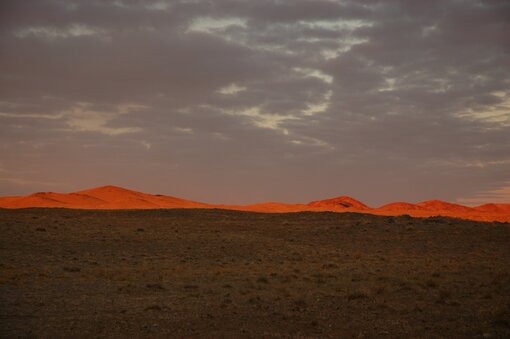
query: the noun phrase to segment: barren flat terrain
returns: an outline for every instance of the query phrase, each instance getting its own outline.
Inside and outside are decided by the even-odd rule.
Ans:
[[[210,209],[132,210],[0,209],[0,337],[339,337],[472,337],[499,338],[510,337],[510,225],[506,223],[487,223],[438,217],[419,219],[406,216],[395,217],[333,212],[259,213]]]

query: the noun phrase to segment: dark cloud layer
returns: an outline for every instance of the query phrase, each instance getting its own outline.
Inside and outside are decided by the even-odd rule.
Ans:
[[[210,202],[243,203],[270,200],[299,202],[346,193],[374,205],[395,200],[415,201],[436,198],[472,203],[483,200],[510,202],[510,3],[506,1],[318,1],[124,1],[5,1],[0,1],[0,191],[3,195],[45,190],[67,191],[105,184],[115,184],[150,192],[171,194]]]

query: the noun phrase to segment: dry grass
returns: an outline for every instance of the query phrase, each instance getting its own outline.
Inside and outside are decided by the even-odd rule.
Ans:
[[[0,337],[75,337],[356,337],[510,337],[510,228],[508,224],[471,222],[444,218],[415,219],[408,217],[385,217],[355,214],[316,213],[264,214],[214,210],[91,211],[29,209],[25,210],[0,210]]]

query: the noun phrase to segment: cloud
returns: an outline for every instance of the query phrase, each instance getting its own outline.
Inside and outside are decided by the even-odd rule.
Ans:
[[[145,149],[150,150],[152,148],[152,144],[144,140],[140,141],[141,144]]]
[[[328,109],[331,97],[333,93],[331,90],[330,90],[325,93],[325,94],[321,100],[317,103],[313,104],[308,104],[308,106],[304,111],[303,109],[303,114],[308,115],[313,115],[324,112]]]
[[[510,92],[497,91],[495,92],[486,94],[485,98],[487,103],[487,101],[492,103],[492,105],[484,104],[469,108],[465,111],[456,112],[458,117],[466,119],[486,121],[500,126],[509,127],[510,125]]]
[[[304,201],[341,194],[351,194],[373,205],[393,200],[460,199],[506,187],[509,180],[510,126],[510,80],[509,56],[510,7],[503,1],[333,1],[325,0],[195,1],[1,1],[0,8],[0,157],[8,168],[36,168],[38,174],[28,174],[22,178],[35,181],[33,185],[0,184],[2,191],[16,193],[31,187],[37,191],[37,182],[62,180],[69,188],[114,182],[128,186],[202,200],[238,203],[262,200]],[[86,170],[78,166],[80,159],[88,164]]]
[[[219,89],[218,91],[220,94],[229,95],[237,94],[238,93],[246,90],[247,88],[243,86],[240,86],[234,83],[231,84],[226,86],[225,86]]]
[[[218,18],[204,17],[200,17],[193,20],[188,28],[188,31],[193,32],[218,33],[230,28],[241,28],[246,27],[246,20],[239,18],[234,17],[230,18]]]
[[[192,128],[186,127],[174,127],[174,130],[180,133],[187,134],[192,134],[194,133]]]
[[[128,114],[134,110],[144,109],[144,106],[127,104],[115,107],[113,111],[101,111],[95,110],[92,104],[86,103],[77,103],[72,109],[51,113],[52,112],[40,113],[16,113],[0,112],[0,117],[15,119],[36,119],[59,120],[63,121],[70,130],[81,132],[95,132],[113,136],[128,133],[133,133],[140,132],[142,129],[138,127],[114,127],[109,125],[122,115]]]
[[[284,115],[265,113],[261,112],[260,107],[251,107],[246,109],[238,111],[225,111],[226,114],[240,116],[249,117],[252,124],[257,127],[264,128],[281,131],[282,133],[287,135],[289,133],[287,129],[281,127],[282,122],[290,120],[295,120],[299,118],[291,115]]]
[[[68,38],[87,36],[102,35],[103,31],[89,27],[90,26],[82,25],[75,24],[65,28],[45,27],[27,27],[15,32],[14,35],[19,38],[25,38],[32,37],[53,40],[53,39]]]
[[[333,83],[333,77],[319,70],[313,69],[301,68],[297,67],[293,69],[293,70],[307,77],[314,77],[319,79],[329,84]]]
[[[112,112],[97,111],[90,109],[88,104],[81,104],[69,111],[63,112],[63,114],[66,118],[66,123],[73,131],[86,132],[95,132],[113,136],[129,133],[136,133],[142,131],[142,128],[138,127],[113,127],[109,125],[112,121],[119,118],[119,115],[128,114],[133,110],[138,110],[145,107],[136,105],[122,105],[117,107],[116,111]]]

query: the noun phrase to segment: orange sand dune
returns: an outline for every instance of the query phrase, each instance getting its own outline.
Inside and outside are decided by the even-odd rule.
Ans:
[[[146,209],[169,208],[207,208],[209,205],[201,203],[177,198],[169,196],[146,194],[114,186],[104,186],[98,188],[65,194],[49,192],[40,192],[24,197],[12,197],[0,198],[0,207],[9,208],[40,207],[56,207],[86,209]]]
[[[395,202],[376,208],[372,208],[355,199],[345,196],[311,202],[307,204],[291,204],[276,202],[268,202],[242,206],[238,205],[227,205],[209,204],[187,200],[165,195],[156,195],[138,192],[114,186],[104,186],[97,188],[70,193],[39,192],[27,196],[9,197],[0,198],[0,208],[17,208],[40,207],[85,209],[150,209],[173,208],[219,208],[235,210],[262,212],[289,212],[312,211],[357,212],[391,216],[404,215],[410,215],[416,217],[444,216],[483,221],[493,221],[510,222],[510,204],[486,204],[475,207],[469,207],[437,200],[426,201],[415,204],[404,202]]]
[[[415,205],[417,206],[422,207],[427,210],[432,211],[446,211],[449,213],[460,212],[458,213],[471,212],[472,208],[465,206],[457,204],[450,203],[438,200],[431,200],[427,201],[421,202]]]
[[[333,209],[335,210],[340,209],[353,209],[360,210],[369,209],[369,207],[359,201],[347,196],[342,196],[325,200],[313,201],[307,204],[308,206],[315,207]]]
[[[510,213],[510,204],[499,204],[489,203],[491,204],[486,204],[478,206],[474,208],[478,211],[490,212],[495,213],[493,212],[500,213]]]

